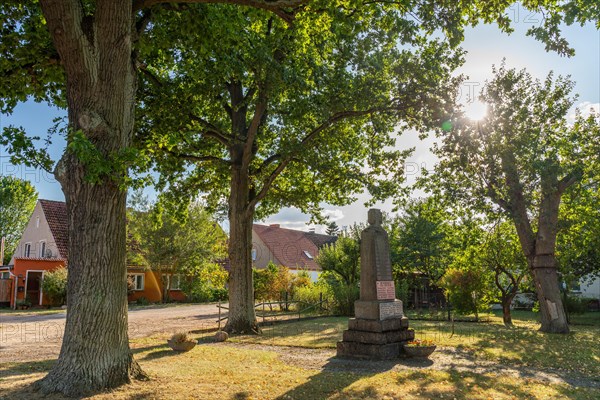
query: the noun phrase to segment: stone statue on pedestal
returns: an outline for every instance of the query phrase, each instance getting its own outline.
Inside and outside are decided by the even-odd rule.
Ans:
[[[343,357],[375,359],[390,359],[399,357],[403,344],[410,340],[414,339],[414,331],[408,328],[408,319],[403,316],[402,301],[395,299],[395,287],[392,274],[390,256],[389,241],[386,231],[381,227],[382,219],[381,211],[377,209],[371,209],[368,213],[368,220],[369,226],[361,233],[361,266],[360,299],[355,302],[355,318],[349,319],[349,329],[343,332],[343,340],[337,343],[337,355]]]

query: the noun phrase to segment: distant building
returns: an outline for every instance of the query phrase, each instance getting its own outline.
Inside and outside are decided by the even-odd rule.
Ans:
[[[66,203],[62,202],[40,199],[37,203],[8,266],[0,266],[0,304],[4,303],[14,307],[19,300],[29,300],[33,306],[47,305],[48,301],[42,291],[41,283],[45,273],[64,266],[68,268],[68,228]],[[171,279],[169,296],[172,300],[183,301],[186,297],[180,289],[181,277],[177,275],[161,274],[150,270],[142,266],[128,266],[127,273],[130,288],[128,298],[131,302],[143,297],[152,303],[162,301],[163,283]]]
[[[266,268],[270,261],[277,265],[284,266],[288,268],[295,273],[302,270],[310,273],[312,281],[316,281],[321,269],[315,261],[321,248],[325,245],[335,243],[338,237],[328,235],[283,228],[278,224],[267,225],[253,224],[253,230],[252,241],[253,245],[252,250],[252,257],[253,265],[257,268]]]
[[[600,302],[600,277],[595,277],[587,276],[580,279],[578,284],[574,286],[571,290],[572,293],[584,298],[592,299],[596,300]]]

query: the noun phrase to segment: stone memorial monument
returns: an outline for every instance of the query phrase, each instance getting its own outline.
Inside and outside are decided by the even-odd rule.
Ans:
[[[346,357],[372,359],[390,359],[399,357],[403,344],[414,339],[414,331],[408,328],[408,318],[404,317],[403,312],[402,301],[395,299],[395,287],[392,275],[390,256],[389,242],[387,234],[381,226],[382,220],[382,212],[377,209],[370,209],[368,213],[368,220],[369,226],[361,233],[361,245],[360,249],[361,261],[360,297],[355,303],[355,318],[349,319],[349,329],[343,332],[343,340],[337,343],[337,356]]]

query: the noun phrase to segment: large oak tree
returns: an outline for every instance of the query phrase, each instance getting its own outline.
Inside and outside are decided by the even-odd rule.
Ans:
[[[295,206],[318,217],[321,202],[344,205],[356,199],[354,195],[367,188],[376,200],[392,194],[403,179],[403,163],[406,152],[395,149],[394,130],[412,128],[422,132],[440,126],[451,111],[459,80],[449,74],[461,63],[460,51],[454,52],[443,42],[426,40],[423,31],[402,13],[387,5],[373,4],[351,12],[335,9],[316,12],[310,7],[297,13],[291,26],[260,10],[250,11],[228,6],[215,7],[197,6],[184,15],[164,14],[147,39],[155,44],[169,37],[169,49],[148,54],[147,79],[139,109],[139,137],[146,145],[162,175],[162,181],[178,192],[205,193],[208,201],[215,208],[226,204],[230,230],[229,251],[230,266],[228,332],[257,332],[252,285],[252,224],[255,219],[277,211],[283,206]],[[178,31],[181,23],[203,33],[200,37],[191,37]],[[245,26],[245,30],[234,30],[229,26]]]
[[[1,71],[0,106],[4,113],[12,111],[18,102],[29,98],[68,108],[67,149],[54,168],[54,173],[62,188],[67,203],[69,241],[68,313],[60,356],[50,373],[38,385],[43,392],[60,392],[75,396],[90,391],[118,386],[133,378],[145,376],[135,361],[129,348],[127,328],[125,221],[128,166],[133,159],[130,147],[134,128],[135,101],[138,83],[138,46],[140,37],[151,24],[153,9],[167,6],[172,9],[178,1],[145,0],[131,1],[116,0],[92,1],[70,0],[39,0],[26,3],[10,0],[0,4],[0,67]],[[31,142],[20,128],[9,127],[3,132],[16,161],[38,163],[49,168],[48,157],[36,157],[28,146]],[[235,3],[267,9],[283,16],[288,14],[282,10],[300,2],[284,0],[280,1],[242,0]]]

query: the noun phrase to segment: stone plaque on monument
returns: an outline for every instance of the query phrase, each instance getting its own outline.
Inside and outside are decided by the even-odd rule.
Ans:
[[[393,281],[376,281],[377,300],[395,300],[395,286]]]
[[[380,320],[384,320],[392,318],[401,318],[403,315],[403,306],[401,301],[396,301],[398,302],[393,302],[381,303],[379,307],[380,316]]]
[[[337,343],[337,355],[343,357],[374,359],[390,359],[399,357],[402,345],[408,341],[414,339],[414,331],[408,328],[408,319],[403,316],[403,306],[400,300],[395,299],[395,287],[392,274],[389,243],[387,234],[381,225],[382,221],[381,210],[371,209],[368,213],[368,221],[369,225],[361,234],[361,245],[360,250],[361,264],[360,299],[355,302],[355,317],[349,321],[349,329],[343,332],[343,340]]]

